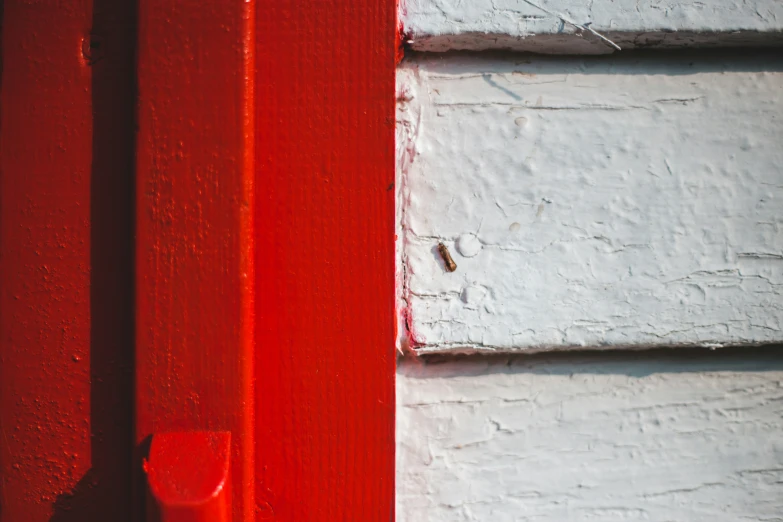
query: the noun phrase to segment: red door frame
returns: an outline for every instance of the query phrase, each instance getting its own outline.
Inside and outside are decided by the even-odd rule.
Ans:
[[[141,463],[152,436],[154,450],[147,469],[157,473],[168,464],[166,442],[194,447],[183,454],[195,470],[206,461],[198,448],[230,443],[228,490],[234,521],[387,521],[394,518],[394,84],[397,8],[391,0],[248,1],[102,0],[4,0],[2,22],[2,113],[0,117],[0,394],[0,522],[94,520],[127,520],[132,507],[143,520],[141,484],[131,502],[131,468],[142,480]],[[217,434],[186,439],[161,435],[195,430]],[[135,256],[131,205],[135,172]]]
[[[157,433],[192,429],[232,432],[231,478],[234,520],[325,521],[342,520],[385,521],[393,517],[394,451],[394,80],[396,37],[395,4],[383,0],[255,3],[238,0],[209,0],[185,7],[170,0],[141,0],[139,27],[139,125],[137,167],[137,280],[136,439],[138,444]]]
[[[200,429],[232,431],[232,490],[235,520],[388,520],[393,512],[394,399],[393,242],[395,6],[383,1],[327,2],[274,1],[268,4],[214,0],[183,8],[168,0],[142,0],[140,13],[137,250],[137,442],[160,431]]]
[[[276,0],[257,4],[256,51],[256,293],[256,501],[263,518],[284,521],[337,521],[386,522],[393,519],[394,495],[395,330],[394,311],[394,166],[396,7],[394,0]]]

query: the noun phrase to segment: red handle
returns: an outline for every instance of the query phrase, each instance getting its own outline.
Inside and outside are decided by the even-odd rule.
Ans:
[[[230,447],[231,437],[229,432],[173,432],[153,435],[149,459],[144,465],[149,485],[148,522],[229,522],[231,513],[231,503],[229,477]]]

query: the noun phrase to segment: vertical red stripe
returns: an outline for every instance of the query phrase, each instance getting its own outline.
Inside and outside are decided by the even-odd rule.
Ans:
[[[395,2],[382,0],[300,2],[293,0],[278,0],[259,5],[257,16],[256,194],[257,208],[257,394],[256,489],[259,520],[302,521],[390,521],[393,517],[394,479],[394,248],[394,88],[396,32]]]
[[[52,515],[57,497],[69,493],[90,467],[89,419],[90,253],[90,181],[92,124],[89,67],[80,58],[81,41],[90,28],[90,8],[86,0],[58,8],[56,1],[38,4],[9,0],[4,3],[2,103],[2,167],[0,183],[0,228],[2,278],[0,282],[0,330],[2,334],[2,359],[0,363],[0,421],[2,436],[0,443],[0,473],[2,488],[0,516],[3,522],[46,521]]]
[[[134,6],[112,0],[62,2],[5,0],[3,17],[0,158],[0,517],[3,522],[37,521],[126,520],[129,509],[130,463],[132,244],[131,238]]]
[[[253,492],[252,297],[253,292],[252,181],[252,68],[253,2],[240,0],[203,0],[195,3],[169,0],[139,0],[137,195],[137,342],[136,431],[138,444],[158,432],[197,430],[231,431],[231,477],[234,520],[254,520]]]

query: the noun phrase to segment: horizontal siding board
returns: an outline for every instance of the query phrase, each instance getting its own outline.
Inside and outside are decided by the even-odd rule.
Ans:
[[[646,0],[596,0],[588,3],[569,0],[474,0],[469,2],[457,0],[409,0],[401,6],[401,19],[410,47],[419,51],[506,49],[547,53],[606,54],[616,50],[589,30],[594,30],[616,42],[623,48],[761,45],[780,45],[783,41],[783,4],[775,0],[744,2],[740,0],[720,0],[709,2],[665,2]]]
[[[779,212],[783,191],[783,121],[783,60],[774,54],[733,55],[725,53],[591,58],[490,58],[454,56],[445,61],[428,55],[407,61],[399,75],[398,152],[402,234],[400,306],[408,341],[419,351],[536,350],[591,347],[712,346],[777,342],[783,339],[783,220]],[[447,272],[437,249],[440,242],[449,249],[458,270]]]
[[[772,349],[724,351],[711,354],[680,352],[573,354],[507,358],[483,357],[428,364],[406,358],[398,370],[398,435],[397,496],[398,522],[571,521],[660,521],[721,522],[778,520],[783,509],[783,447],[780,442],[783,362]]]

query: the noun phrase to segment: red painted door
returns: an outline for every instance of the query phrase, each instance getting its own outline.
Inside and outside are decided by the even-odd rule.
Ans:
[[[387,521],[393,519],[394,464],[394,209],[394,128],[395,4],[387,0],[276,2],[209,0],[187,4],[171,0],[4,1],[3,8],[0,144],[0,521],[169,520]]]

